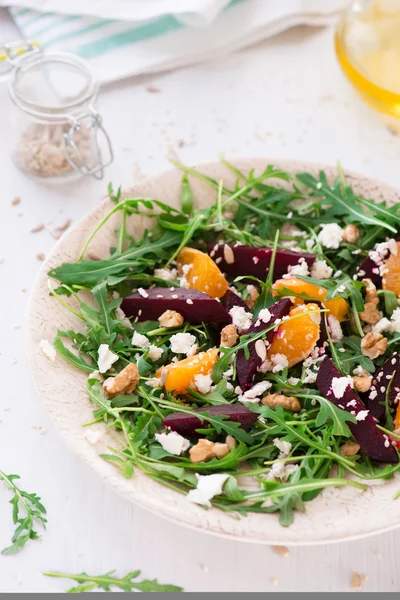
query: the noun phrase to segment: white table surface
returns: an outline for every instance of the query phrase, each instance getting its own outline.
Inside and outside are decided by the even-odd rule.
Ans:
[[[391,134],[356,98],[338,68],[333,51],[333,29],[298,29],[285,33],[243,53],[143,81],[129,81],[102,91],[101,111],[115,147],[115,161],[102,181],[87,180],[66,187],[46,188],[28,180],[12,165],[8,151],[8,101],[4,84],[0,92],[0,132],[3,150],[0,163],[1,201],[0,254],[5,260],[0,266],[1,289],[0,304],[0,469],[22,475],[22,486],[41,495],[48,510],[48,528],[39,542],[31,542],[16,556],[0,556],[0,591],[65,591],[68,582],[43,578],[43,570],[100,573],[116,568],[120,575],[140,567],[146,576],[159,578],[161,582],[180,584],[188,591],[348,591],[353,570],[367,576],[364,591],[400,591],[397,531],[353,543],[291,549],[288,559],[279,557],[269,547],[233,542],[186,530],[131,505],[117,495],[73,455],[51,423],[31,384],[25,353],[25,312],[30,291],[40,264],[35,254],[49,251],[55,242],[50,229],[70,217],[74,222],[99,201],[109,180],[126,185],[141,173],[154,174],[168,168],[168,157],[174,150],[184,163],[216,158],[219,151],[228,157],[253,156],[295,158],[335,163],[339,158],[344,166],[399,186],[400,139]],[[0,548],[8,544],[12,531],[8,491],[0,484]],[[0,15],[0,39],[5,41],[15,34],[3,11]],[[29,232],[38,222],[47,226],[40,234]],[[149,81],[161,89],[159,94],[146,92]],[[14,196],[21,196],[21,204],[15,207],[10,204]],[[34,425],[46,429],[43,435]]]

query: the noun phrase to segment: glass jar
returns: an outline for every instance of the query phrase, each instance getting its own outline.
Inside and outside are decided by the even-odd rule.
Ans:
[[[86,62],[72,54],[60,52],[44,52],[29,42],[25,42],[21,53],[21,41],[5,46],[9,68],[9,94],[13,105],[10,118],[11,130],[12,155],[15,163],[25,174],[34,179],[57,183],[68,181],[84,176],[91,175],[98,179],[103,178],[104,168],[112,162],[113,156],[111,141],[102,124],[102,119],[95,106],[99,88]]]
[[[389,122],[395,117],[396,123],[400,115],[400,0],[355,0],[343,14],[336,28],[335,41],[336,53],[343,72],[361,96],[368,104],[381,113],[390,117]]]

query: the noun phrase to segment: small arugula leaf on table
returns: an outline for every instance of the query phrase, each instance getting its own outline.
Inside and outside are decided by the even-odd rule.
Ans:
[[[17,526],[11,540],[12,544],[1,551],[3,555],[14,553],[22,549],[29,540],[36,540],[40,537],[35,528],[36,523],[41,525],[45,528],[47,521],[45,517],[46,510],[41,502],[41,498],[36,493],[29,493],[19,488],[15,482],[20,479],[20,475],[12,474],[8,475],[0,470],[0,478],[7,486],[13,495],[10,501],[12,508],[13,523]]]
[[[71,574],[59,572],[45,572],[42,574],[48,577],[70,579],[80,585],[67,589],[67,593],[72,593],[87,592],[96,589],[112,592],[113,588],[117,588],[124,592],[132,592],[136,591],[145,592],[159,592],[164,593],[179,592],[183,592],[183,588],[169,584],[160,584],[157,579],[149,580],[147,579],[137,580],[142,571],[138,570],[130,572],[121,578],[114,576],[115,569],[102,575],[90,575],[84,572],[79,574]]]

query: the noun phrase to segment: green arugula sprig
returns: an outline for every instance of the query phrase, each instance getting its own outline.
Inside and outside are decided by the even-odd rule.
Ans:
[[[102,575],[90,575],[84,572],[79,574],[72,574],[57,572],[45,572],[42,574],[48,577],[69,579],[79,584],[65,591],[68,593],[75,593],[90,592],[94,590],[103,590],[107,592],[112,592],[116,588],[124,592],[159,592],[164,593],[181,592],[185,591],[181,587],[169,584],[160,584],[157,579],[147,579],[137,580],[142,571],[136,570],[128,573],[123,577],[119,578],[114,575],[115,569]]]
[[[20,479],[20,475],[12,474],[8,475],[0,470],[0,478],[7,486],[13,495],[11,499],[13,524],[17,526],[11,540],[12,544],[1,551],[3,555],[14,553],[22,549],[29,540],[36,540],[40,537],[35,528],[36,523],[41,525],[45,528],[47,521],[45,517],[46,510],[41,502],[41,498],[34,493],[29,493],[19,488],[15,482]]]

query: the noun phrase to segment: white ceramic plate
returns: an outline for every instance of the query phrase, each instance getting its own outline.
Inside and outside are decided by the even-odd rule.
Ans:
[[[280,527],[276,514],[253,514],[239,519],[230,514],[213,509],[205,510],[187,501],[185,497],[153,481],[138,471],[130,481],[126,479],[111,465],[98,457],[111,440],[109,432],[94,446],[84,436],[82,424],[92,419],[92,406],[85,393],[86,376],[59,357],[52,364],[39,350],[39,343],[42,338],[53,340],[58,327],[79,329],[81,325],[78,319],[47,294],[47,270],[66,262],[75,261],[92,229],[110,209],[110,201],[106,200],[82,219],[61,238],[45,262],[38,277],[29,306],[28,323],[29,332],[28,351],[32,374],[37,391],[62,435],[79,456],[119,493],[129,500],[179,524],[205,532],[244,541],[270,544],[307,545],[359,538],[398,527],[400,523],[400,499],[394,502],[391,498],[400,485],[399,478],[375,484],[365,493],[353,488],[327,489],[315,500],[306,504],[306,513],[297,513],[293,525],[287,528]],[[175,168],[159,176],[141,181],[123,195],[131,197],[153,197],[178,207],[182,173]],[[400,201],[399,192],[379,182],[347,172],[347,179],[357,192],[375,200],[384,198],[391,203]],[[258,159],[234,160],[237,167],[246,173],[253,167],[260,173],[269,162],[292,172],[305,171],[316,173],[322,167],[333,178],[337,170],[323,165]],[[115,239],[115,231],[119,217],[115,216],[94,240],[89,249],[96,256],[107,257]],[[213,162],[200,165],[199,170],[216,179],[223,178],[227,188],[234,184],[235,175],[220,163]],[[208,185],[193,177],[191,181],[198,208],[214,202],[215,192]],[[129,225],[133,234],[139,235],[145,226],[144,219],[132,216]]]

